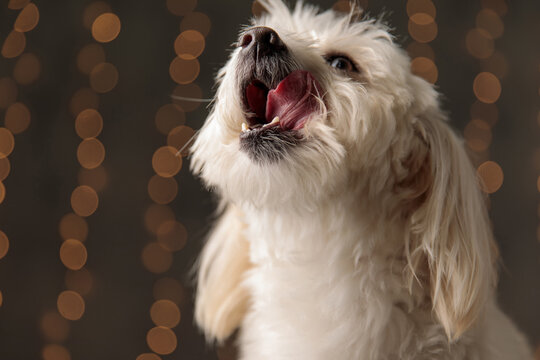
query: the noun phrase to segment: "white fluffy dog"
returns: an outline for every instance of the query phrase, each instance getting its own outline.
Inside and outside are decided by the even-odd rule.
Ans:
[[[413,360],[427,359],[508,360],[532,358],[524,338],[496,305],[494,297],[497,253],[478,180],[459,139],[450,131],[433,86],[410,72],[409,57],[395,45],[384,24],[371,20],[356,21],[355,12],[346,15],[299,4],[291,11],[279,0],[262,1],[267,12],[241,33],[237,47],[219,75],[219,86],[212,111],[193,146],[192,168],[220,195],[222,214],[203,252],[200,262],[195,319],[209,338],[222,341],[239,329],[238,340],[241,360]]]

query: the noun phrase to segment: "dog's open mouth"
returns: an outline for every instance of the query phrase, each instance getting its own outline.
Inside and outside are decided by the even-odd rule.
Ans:
[[[289,131],[302,129],[312,114],[316,113],[320,108],[320,101],[322,95],[320,85],[310,72],[303,70],[295,70],[278,83],[275,89],[269,89],[262,81],[254,80],[249,83],[245,90],[244,105],[248,114],[246,117],[247,123],[242,125],[242,132],[241,136],[255,130],[260,131],[268,130],[279,131]]]

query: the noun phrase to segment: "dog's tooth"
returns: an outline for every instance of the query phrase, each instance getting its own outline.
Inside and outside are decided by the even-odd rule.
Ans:
[[[242,125],[242,132],[247,132],[245,131],[249,130],[249,128],[247,124],[243,122]]]
[[[278,116],[277,116],[271,121],[270,125],[271,124],[279,123],[280,120]]]

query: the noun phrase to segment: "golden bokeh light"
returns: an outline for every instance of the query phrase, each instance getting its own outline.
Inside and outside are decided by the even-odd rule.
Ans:
[[[76,239],[81,241],[85,241],[88,235],[88,225],[85,219],[73,213],[69,213],[64,215],[60,221],[59,228],[59,232],[61,236],[64,240],[71,239]]]
[[[155,172],[159,175],[163,177],[171,177],[177,174],[180,170],[182,166],[182,158],[176,155],[177,151],[176,149],[170,146],[163,146],[156,150],[153,156],[152,161],[152,165]]]
[[[71,356],[68,350],[64,347],[60,345],[54,344],[49,344],[44,347],[42,351],[42,356],[43,360],[71,360]]]
[[[167,0],[166,2],[166,6],[170,13],[171,13],[178,16],[183,16],[193,11],[195,8],[197,4],[197,0]]]
[[[144,218],[144,223],[147,230],[153,234],[157,234],[158,228],[163,222],[175,219],[174,213],[170,207],[163,205],[153,204],[148,207],[145,213]]]
[[[409,33],[413,39],[420,43],[425,43],[430,42],[436,38],[438,33],[438,28],[436,23],[432,17],[430,22],[422,24],[415,23],[410,19],[408,23],[408,29]],[[426,21],[427,18],[424,16],[422,16],[422,21]],[[423,14],[425,15],[429,17],[429,15]]]
[[[83,16],[83,24],[85,28],[90,29],[92,28],[92,25],[97,17],[105,13],[111,12],[111,8],[109,4],[103,1],[97,1],[92,3],[91,3],[84,9]]]
[[[0,204],[4,201],[6,194],[6,190],[4,185],[1,181],[0,184]]]
[[[84,300],[81,295],[74,291],[70,290],[67,290],[60,293],[57,300],[57,307],[60,314],[65,318],[69,320],[79,320],[83,316],[85,309],[85,304]]]
[[[118,71],[114,65],[109,63],[100,63],[93,68],[89,75],[90,85],[93,90],[99,93],[105,93],[111,91],[117,85],[119,76]]]
[[[429,59],[433,61],[435,60],[435,54],[432,48],[428,44],[415,42],[411,42],[406,48],[407,52],[411,58],[424,57]]]
[[[189,146],[192,140],[195,135],[195,131],[191,128],[187,126],[182,125],[175,128],[169,132],[167,139],[167,145],[171,146],[179,151],[183,149],[181,153],[182,156],[187,156],[189,153]]]
[[[103,126],[103,119],[101,115],[97,110],[93,109],[87,109],[80,112],[76,119],[75,124],[75,128],[76,132],[81,139],[93,138],[97,137],[101,133]]]
[[[185,114],[179,105],[171,104],[166,104],[159,108],[156,114],[155,119],[155,125],[159,132],[166,135],[174,128],[185,123]]]
[[[508,65],[505,55],[498,51],[495,51],[492,56],[487,59],[483,60],[483,70],[489,72],[493,73],[495,75],[500,79],[504,79],[508,72]]]
[[[471,107],[470,112],[471,118],[476,119],[480,119],[492,126],[498,121],[499,112],[497,106],[494,104],[487,104],[480,101],[475,101]]]
[[[22,85],[26,85],[30,84],[34,82],[38,79],[41,72],[41,64],[38,58],[34,54],[30,53],[26,53],[21,56],[17,61],[14,67],[13,72],[13,77],[18,83]]]
[[[190,12],[184,16],[180,24],[180,31],[183,32],[187,30],[195,30],[201,33],[205,37],[207,37],[211,29],[211,21],[209,17],[205,14],[201,12]]]
[[[153,273],[157,274],[166,272],[171,267],[173,259],[171,253],[164,248],[158,243],[153,242],[147,244],[144,248],[141,255],[141,259],[144,266],[147,270]]]
[[[83,268],[77,271],[67,270],[65,277],[65,282],[67,289],[72,290],[82,295],[87,295],[91,292],[93,285],[93,278],[90,272],[85,268]]]
[[[479,166],[477,170],[477,174],[481,180],[481,186],[483,191],[489,194],[496,192],[502,186],[504,177],[502,169],[496,162],[492,161],[486,161]]]
[[[161,360],[161,358],[157,355],[153,353],[143,353],[145,354],[141,354],[135,359],[138,360]]]
[[[496,12],[499,16],[503,16],[507,13],[508,9],[508,7],[505,1],[506,0],[481,0],[482,6],[484,8],[490,9]]]
[[[15,140],[12,133],[7,129],[2,127],[0,127],[0,158],[6,157],[10,155],[14,148],[15,142]]]
[[[479,119],[474,119],[467,124],[464,130],[464,136],[467,146],[472,150],[476,152],[482,152],[488,149],[491,143],[492,139],[492,135],[490,125],[484,121]]]
[[[99,97],[94,91],[89,88],[81,88],[75,92],[70,101],[70,105],[69,106],[71,114],[76,117],[82,111],[86,109],[97,109],[99,105]]]
[[[466,47],[469,53],[474,57],[480,59],[486,59],[490,57],[494,52],[494,42],[492,36],[485,30],[476,28],[472,29],[467,33],[465,41]]]
[[[169,68],[169,72],[170,76],[176,83],[181,84],[187,84],[191,83],[198,77],[200,70],[200,65],[197,59],[186,60],[179,57],[176,57],[171,63]]]
[[[169,328],[174,328],[179,324],[181,317],[180,311],[177,305],[173,302],[169,300],[157,300],[151,307],[150,311],[150,315],[152,320],[156,326],[161,326]]]
[[[476,26],[481,29],[483,29],[489,33],[492,38],[496,39],[502,36],[504,32],[504,23],[496,12],[490,9],[483,9],[476,15]]]
[[[45,313],[41,319],[40,324],[41,330],[45,338],[50,341],[55,342],[62,342],[66,340],[69,334],[70,328],[70,323],[55,311],[50,311]]]
[[[0,157],[0,182],[6,179],[8,176],[10,172],[11,166],[8,158],[6,157]]]
[[[437,81],[438,77],[438,70],[435,64],[431,59],[424,57],[417,57],[412,60],[411,65],[411,71],[415,74],[423,78],[427,81],[433,84]]]
[[[107,43],[112,41],[117,38],[120,32],[121,28],[121,24],[120,20],[116,14],[111,13],[107,12],[100,15],[95,19],[92,25],[92,35],[96,41],[103,43]]]
[[[82,242],[78,240],[72,239],[66,239],[62,244],[60,248],[60,258],[62,262],[68,269],[73,270],[78,270],[82,268],[86,263],[87,259],[87,252],[86,248]]]
[[[428,25],[434,21],[434,18],[430,15],[422,12],[420,13],[416,13],[410,17],[410,20],[417,25]]]
[[[160,204],[167,204],[174,200],[178,192],[178,187],[177,183],[175,179],[171,177],[165,178],[158,175],[154,175],[150,180],[148,184],[148,192],[150,197],[155,203]]]
[[[181,109],[186,112],[191,112],[198,108],[202,103],[198,101],[182,100],[182,98],[198,99],[202,99],[202,89],[196,84],[192,83],[185,85],[179,85],[174,89],[172,98],[175,104],[179,105]],[[174,98],[179,97],[181,98]]]
[[[4,258],[8,252],[9,248],[9,240],[7,236],[4,232],[0,230],[0,259]]]
[[[76,188],[73,192],[71,196],[71,205],[75,213],[80,216],[85,217],[92,215],[96,211],[98,206],[99,200],[98,196],[94,189],[85,185],[81,185]]]
[[[195,30],[186,30],[178,35],[175,41],[174,46],[175,51],[178,56],[179,57],[184,60],[191,60],[195,59],[201,55],[204,50],[205,46],[205,39],[203,35],[199,32]]]
[[[22,9],[15,21],[14,26],[14,30],[21,32],[26,32],[30,31],[36,27],[39,21],[39,11],[36,5],[32,3],[29,3]]]
[[[108,180],[108,176],[106,171],[103,166],[98,166],[98,167],[91,169],[80,168],[78,175],[78,179],[79,185],[85,185],[93,188],[96,192],[100,192],[104,190],[107,184]]]
[[[539,193],[540,191],[540,175],[537,180],[537,189]]]
[[[415,14],[422,13],[429,15],[432,19],[436,19],[436,8],[431,0],[408,0],[406,8],[407,9],[407,13],[409,17],[413,17]]]
[[[473,83],[473,87],[474,93],[478,99],[482,102],[490,104],[495,102],[499,99],[501,92],[501,85],[499,81],[496,76],[488,72],[480,72],[475,78]]]
[[[105,50],[101,44],[93,43],[85,46],[81,49],[77,56],[77,66],[80,71],[84,74],[88,75],[96,65],[105,62],[106,58],[105,54]]]
[[[18,134],[23,132],[29,127],[31,119],[30,110],[22,103],[18,102],[9,106],[5,114],[5,127],[9,130],[14,134]]]
[[[6,77],[1,79],[0,80],[0,108],[6,108],[10,105],[15,102],[17,98],[18,90],[17,86],[14,80],[10,78]]]
[[[177,304],[181,304],[185,301],[186,297],[185,291],[180,282],[172,278],[166,277],[167,278],[162,278],[156,281],[153,288],[153,295],[155,300],[160,300],[164,299],[172,301]]]
[[[184,226],[180,223],[173,220],[163,222],[158,228],[157,233],[157,240],[163,247],[169,251],[173,252],[181,250],[185,245],[187,241],[187,231]]]
[[[147,343],[151,350],[158,354],[163,355],[171,354],[175,350],[177,346],[177,339],[175,333],[171,329],[164,327],[158,326],[149,330],[146,337]]]
[[[98,139],[94,138],[90,138],[82,141],[79,145],[77,151],[77,158],[81,166],[87,169],[93,169],[101,165],[105,158],[105,149],[102,143]]]
[[[24,51],[26,44],[26,38],[24,34],[20,32],[13,30],[9,34],[4,41],[1,51],[2,56],[6,58],[14,58],[20,55]]]
[[[8,8],[14,10],[18,10],[23,8],[31,1],[29,0],[9,0],[8,4]]]

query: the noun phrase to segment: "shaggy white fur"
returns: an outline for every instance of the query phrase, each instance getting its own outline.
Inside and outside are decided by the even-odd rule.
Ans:
[[[200,261],[195,318],[210,340],[224,341],[237,329],[241,360],[329,359],[342,360],[410,360],[414,359],[481,360],[532,359],[526,340],[494,303],[497,252],[483,198],[474,171],[458,139],[449,128],[432,86],[410,72],[409,57],[395,45],[386,27],[376,20],[356,20],[355,10],[346,15],[299,4],[291,11],[279,0],[267,0],[262,2],[268,12],[251,25],[273,28],[287,49],[289,70],[308,70],[321,86],[320,103],[303,128],[293,132],[302,139],[285,147],[278,158],[255,158],[241,146],[242,123],[247,121],[241,79],[244,46],[239,46],[219,74],[219,86],[212,111],[193,146],[192,170],[220,195],[222,215],[205,248]],[[327,58],[336,54],[350,58],[358,71],[334,68]]]

